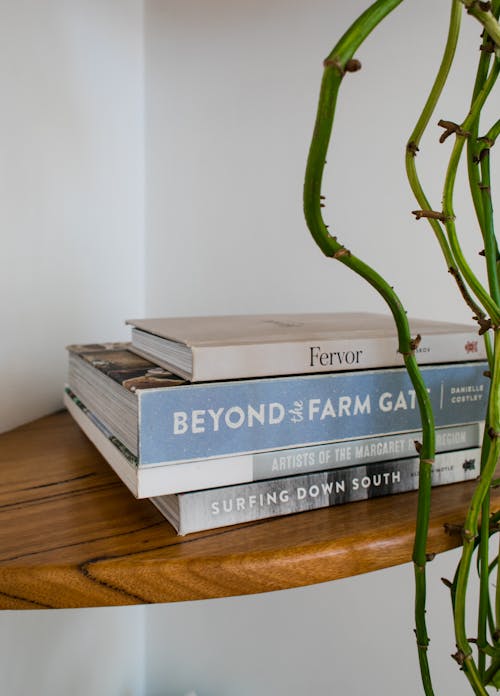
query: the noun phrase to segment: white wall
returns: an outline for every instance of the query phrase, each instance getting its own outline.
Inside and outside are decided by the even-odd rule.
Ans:
[[[140,0],[0,0],[0,92],[2,97],[0,139],[0,338],[0,432],[60,408],[66,363],[65,344],[125,338],[124,318],[143,313],[143,80],[142,5]],[[0,691],[7,696],[66,696],[71,693],[77,696],[141,696],[143,689],[143,610],[135,607],[102,611],[0,612]]]
[[[145,628],[143,607],[109,607],[83,610],[25,611],[6,611],[0,613],[0,666],[2,677],[1,692],[7,696],[144,696],[144,664]]]
[[[322,257],[310,238],[303,219],[301,194],[306,157],[313,126],[323,60],[347,26],[369,2],[360,0],[344,3],[321,0],[257,0],[233,3],[222,0],[145,0],[147,201],[147,308],[149,314],[181,314],[269,311],[382,309],[382,305],[371,289],[344,267]],[[336,134],[325,177],[326,215],[330,228],[354,252],[368,260],[394,283],[411,315],[468,319],[470,312],[463,307],[425,221],[417,223],[409,212],[416,207],[404,177],[404,149],[441,56],[448,18],[448,3],[403,3],[358,52],[364,68],[344,81],[337,111]],[[459,90],[473,79],[479,30],[470,18],[464,17],[465,33],[473,36],[472,62],[462,59],[454,74],[454,86],[433,119],[462,120],[468,108]],[[438,150],[444,161],[438,163],[434,149],[441,130],[434,126],[417,161],[432,184],[429,194],[436,208],[441,204],[440,178],[452,140]],[[468,214],[462,229],[468,232],[473,220]],[[476,238],[473,249],[478,252],[482,245]]]
[[[71,342],[87,342],[125,338],[124,318],[143,312],[143,93],[142,7],[140,0],[72,0],[19,1],[0,1],[0,81],[2,100],[0,143],[0,223],[2,246],[0,261],[1,370],[0,431],[60,408],[65,371],[65,345]]]
[[[146,303],[148,315],[282,311],[384,309],[370,289],[341,265],[323,258],[306,232],[301,207],[303,173],[314,119],[323,59],[352,19],[369,4],[364,0],[331,3],[324,0],[261,0],[233,3],[222,0],[145,0],[146,89]],[[412,574],[409,565],[381,573],[273,595],[146,608],[148,696],[179,696],[194,687],[200,696],[302,696],[307,694],[421,694],[412,629]],[[468,320],[471,312],[463,306],[425,221],[417,223],[409,212],[416,207],[404,177],[404,150],[440,59],[447,28],[449,4],[425,0],[403,4],[359,51],[362,71],[345,79],[339,101],[334,144],[330,154],[324,189],[331,232],[392,280],[411,316]],[[431,565],[431,648],[438,693],[470,693],[450,656],[454,649],[449,617],[449,601],[439,577],[452,574],[453,554]],[[432,120],[463,120],[469,107],[461,96],[464,85],[472,85],[480,31],[470,18],[464,17],[465,36],[472,41],[472,62],[461,49],[452,87]],[[434,149],[442,131],[435,126],[423,143],[418,160],[434,207],[440,207],[441,178],[452,141]],[[473,215],[456,196],[461,231],[469,237],[465,246],[475,256],[483,245],[474,231]]]
[[[147,607],[147,696],[182,696],[192,689],[200,696],[323,696],[334,694],[361,696],[372,694],[419,696],[423,693],[419,676],[413,627],[412,567],[405,565],[394,568],[305,588],[246,597]],[[436,694],[468,696],[471,690],[450,656],[454,650],[449,593],[439,578],[449,576],[459,555],[454,551],[437,557],[429,567],[429,631],[431,638],[430,660]]]

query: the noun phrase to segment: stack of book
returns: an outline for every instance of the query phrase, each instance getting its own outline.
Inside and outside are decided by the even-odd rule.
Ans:
[[[415,394],[399,353],[392,317],[372,314],[312,314],[187,318],[132,321],[132,342],[69,346],[69,368],[64,400],[69,412],[135,496],[150,499],[181,534],[417,489],[419,462],[414,443],[420,440],[420,418]],[[412,320],[412,329],[422,337],[416,352],[434,409],[438,451],[432,474],[433,485],[448,484],[478,477],[483,422],[488,390],[484,349],[473,328],[459,324]]]

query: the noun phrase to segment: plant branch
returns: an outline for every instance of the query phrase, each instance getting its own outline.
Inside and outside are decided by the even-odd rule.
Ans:
[[[443,212],[448,238],[456,263],[466,282],[490,316],[493,325],[497,326],[500,322],[500,308],[479,281],[472,271],[464,256],[456,234],[455,217],[453,206],[453,195],[456,176],[459,163],[466,137],[457,133],[454,146],[449,161],[443,192]],[[475,99],[467,117],[461,126],[461,132],[467,133],[475,122],[498,76],[500,65],[499,61],[495,61],[485,83]]]
[[[415,612],[417,645],[423,686],[426,694],[432,696],[433,692],[427,656],[428,637],[425,618],[426,586],[425,568],[427,560],[426,547],[430,509],[431,469],[435,452],[435,435],[433,414],[428,392],[414,355],[414,347],[405,311],[393,288],[373,269],[351,253],[330,234],[322,216],[322,202],[321,183],[332,129],[337,97],[341,82],[353,60],[354,52],[380,21],[399,5],[401,0],[379,0],[368,8],[343,36],[324,62],[324,68],[315,125],[307,162],[304,186],[304,214],[309,229],[318,246],[326,256],[337,259],[366,280],[385,300],[394,317],[398,335],[398,349],[402,355],[416,394],[421,417],[423,434],[420,462],[417,526],[413,555],[416,587]],[[354,66],[359,69],[359,62]]]
[[[497,56],[500,46],[500,26],[494,14],[491,9],[491,2],[482,2],[479,0],[462,0],[463,3],[469,14],[477,19],[482,25],[496,46]]]
[[[478,523],[483,504],[489,492],[492,480],[500,453],[500,366],[495,363],[493,367],[492,379],[488,406],[487,431],[490,438],[490,444],[484,466],[478,483],[474,491],[463,529],[463,549],[456,579],[454,609],[454,616],[457,653],[460,657],[461,665],[476,693],[482,696],[487,693],[481,684],[481,680],[472,656],[472,650],[466,634],[465,623],[465,610],[468,580],[472,556],[478,532]],[[495,356],[500,348],[500,333],[495,331]]]

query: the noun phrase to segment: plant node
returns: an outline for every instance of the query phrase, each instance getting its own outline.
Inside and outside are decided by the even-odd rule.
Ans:
[[[438,220],[442,222],[446,222],[449,218],[446,217],[443,212],[436,211],[430,210],[415,210],[411,213],[416,216],[416,220],[420,220],[422,218],[434,219]]]
[[[484,158],[489,154],[489,147],[485,147],[487,148],[483,148],[480,152],[479,155],[475,155],[473,158],[473,162],[477,164],[481,163]]]
[[[472,531],[469,529],[463,528],[462,532],[462,536],[464,540],[464,542],[468,542],[472,541],[475,537],[477,535],[474,535]]]
[[[412,156],[415,157],[419,151],[419,147],[417,145],[414,141],[409,141],[406,147],[407,152]]]
[[[479,331],[479,335],[483,335],[484,334],[492,328],[492,323],[490,318],[482,317],[474,317],[477,321],[480,327]]]
[[[495,44],[491,40],[487,40],[485,43],[481,44],[479,50],[486,53],[494,53],[495,51]]]
[[[445,142],[445,141],[450,135],[454,134],[458,137],[462,137],[466,138],[470,136],[470,132],[462,130],[461,126],[451,121],[444,120],[440,120],[437,124],[445,129],[444,133],[440,136],[439,141],[441,143]]]
[[[488,436],[493,440],[499,438],[500,436],[500,432],[496,431],[495,431],[493,427],[489,427],[487,433],[488,431]]]
[[[418,347],[421,341],[421,336],[420,334],[416,334],[418,335],[413,339],[410,342],[410,347],[412,351],[415,351]]]

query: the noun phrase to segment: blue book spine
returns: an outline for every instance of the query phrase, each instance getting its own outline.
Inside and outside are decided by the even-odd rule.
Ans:
[[[138,416],[139,458],[142,464],[161,462],[177,462],[229,455],[259,452],[406,431],[422,427],[414,389],[405,369],[394,368],[376,370],[185,385],[161,389],[138,390],[139,410]],[[441,426],[484,420],[487,404],[488,378],[483,375],[488,365],[483,362],[475,362],[421,367],[422,373],[431,398],[436,425]]]

